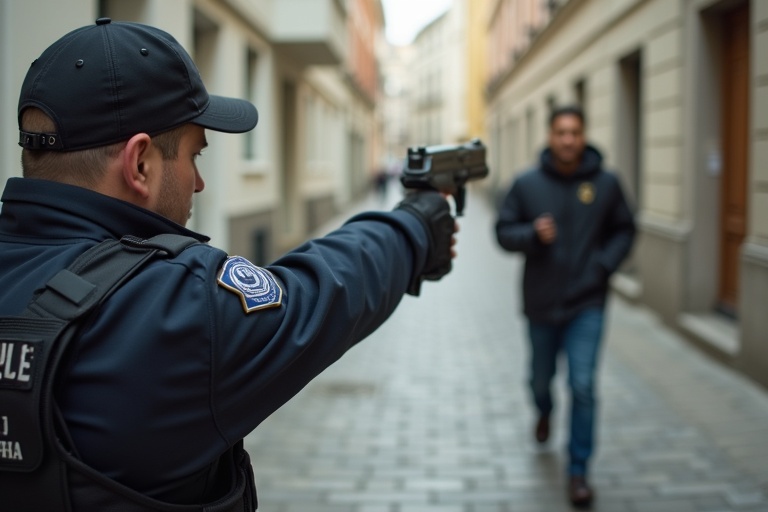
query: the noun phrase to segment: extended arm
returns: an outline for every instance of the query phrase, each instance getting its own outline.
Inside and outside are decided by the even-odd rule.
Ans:
[[[238,303],[225,296],[219,306],[222,325],[229,337],[217,343],[221,347],[219,375],[223,377],[218,386],[219,419],[238,435],[245,434],[287,401],[349,349],[379,327],[393,312],[407,290],[423,277],[427,279],[439,278],[450,270],[451,237],[455,220],[450,216],[448,203],[437,192],[427,192],[433,205],[418,212],[401,206],[392,212],[369,212],[356,216],[339,229],[324,237],[307,242],[278,260],[268,268],[275,275],[285,294],[281,307],[243,314]],[[431,221],[421,216],[435,213]]]

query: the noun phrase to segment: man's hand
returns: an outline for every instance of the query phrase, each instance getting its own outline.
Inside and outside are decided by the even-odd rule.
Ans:
[[[450,207],[444,196],[438,192],[428,191],[421,191],[408,194],[395,208],[408,211],[415,215],[424,223],[430,238],[427,259],[421,274],[415,278],[409,287],[408,293],[418,296],[421,279],[438,280],[451,271],[452,267],[452,260],[456,254],[453,247],[456,242],[454,235],[458,231],[458,227],[450,212]]]
[[[535,219],[533,225],[536,233],[539,239],[543,244],[548,245],[553,243],[557,236],[557,227],[553,218],[550,213],[546,213],[541,215]]]

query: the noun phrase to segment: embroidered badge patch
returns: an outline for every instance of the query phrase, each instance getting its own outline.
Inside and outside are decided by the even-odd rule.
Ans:
[[[245,313],[267,308],[281,306],[282,290],[272,274],[268,271],[255,265],[243,257],[235,256],[227,259],[224,264],[217,280],[219,285],[235,293],[240,296]]]

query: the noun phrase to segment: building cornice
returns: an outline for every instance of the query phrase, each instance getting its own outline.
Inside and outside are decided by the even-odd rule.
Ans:
[[[531,34],[531,41],[525,51],[518,55],[507,69],[490,79],[486,87],[486,99],[491,100],[503,87],[507,83],[519,73],[521,68],[533,58],[535,53],[556,35],[558,31],[588,0],[568,0],[555,10],[549,23],[538,32]],[[558,63],[566,62],[571,60],[586,48],[600,39],[609,28],[618,24],[624,19],[629,16],[645,2],[638,0],[604,20],[599,26],[594,27],[589,36],[580,41],[568,46],[567,51],[563,52]]]
[[[490,79],[486,89],[486,98],[491,98],[496,95],[506,82],[516,75],[521,66],[531,59],[531,55],[548,41],[552,36],[577,9],[586,0],[569,0],[561,4],[553,3],[554,8],[551,11],[551,17],[548,23],[537,31],[529,31],[529,44],[522,53],[517,50],[514,53],[511,64],[503,71]]]

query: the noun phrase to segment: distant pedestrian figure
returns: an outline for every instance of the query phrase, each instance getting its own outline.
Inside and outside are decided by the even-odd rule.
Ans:
[[[386,167],[382,166],[376,172],[374,177],[375,185],[376,190],[380,200],[383,202],[386,199],[389,177]]]
[[[588,463],[594,448],[596,408],[596,375],[609,279],[630,251],[635,233],[634,221],[617,177],[603,169],[601,153],[585,141],[583,112],[577,107],[562,107],[553,111],[550,118],[548,144],[541,154],[538,164],[515,179],[500,208],[496,225],[497,241],[505,250],[522,252],[526,258],[523,283],[523,300],[531,347],[530,386],[538,417],[534,432],[537,442],[546,443],[550,433],[550,417],[554,407],[550,384],[556,372],[558,356],[562,349],[567,356],[571,399],[568,480],[568,496],[573,505],[582,507],[591,505],[594,494],[587,481]]]

